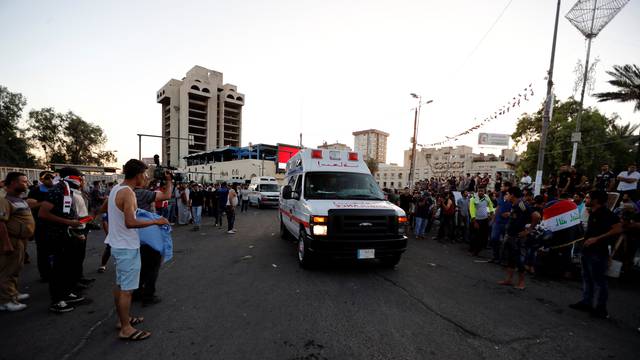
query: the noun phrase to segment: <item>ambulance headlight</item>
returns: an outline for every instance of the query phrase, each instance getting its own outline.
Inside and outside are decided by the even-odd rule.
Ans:
[[[314,225],[313,228],[313,235],[318,236],[326,236],[327,234],[327,225]]]
[[[406,228],[408,225],[409,224],[408,219],[406,216],[398,216],[397,221],[398,219],[398,233],[401,234],[405,234],[406,230]]]

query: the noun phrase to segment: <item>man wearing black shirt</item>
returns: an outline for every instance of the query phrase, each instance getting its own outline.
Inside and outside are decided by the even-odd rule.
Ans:
[[[409,214],[409,209],[410,211],[411,204],[413,201],[413,197],[410,193],[408,187],[405,187],[404,192],[399,196],[400,207],[404,210],[406,214]]]
[[[571,173],[567,165],[563,164],[560,168],[560,171],[558,175],[558,187],[559,195],[561,195],[568,191],[570,186],[571,178]]]
[[[144,306],[155,304],[161,301],[159,297],[155,295],[156,288],[156,284],[162,262],[162,257],[161,253],[155,250],[150,246],[146,244],[140,244],[141,265],[139,287],[132,294],[134,300],[141,300]],[[164,201],[170,199],[173,191],[172,175],[169,173],[165,173],[165,183],[164,192],[150,190],[143,188],[136,188],[134,191],[136,198],[138,208],[148,211],[152,211],[152,205],[158,201]]]
[[[608,196],[606,192],[594,189],[589,195],[590,213],[586,232],[582,257],[583,287],[583,299],[577,303],[570,305],[573,309],[590,312],[594,317],[603,318],[608,318],[607,306],[608,290],[606,273],[608,268],[609,252],[608,246],[613,239],[622,232],[622,225],[619,220],[607,207]],[[598,291],[597,306],[593,308],[594,295],[597,286]]]
[[[594,181],[595,189],[602,191],[614,191],[615,187],[615,183],[616,175],[609,169],[609,165],[605,163],[601,167],[601,172],[596,177]]]
[[[496,172],[496,177],[494,183],[494,190],[496,193],[500,193],[502,189],[502,183],[503,181],[501,172]]]
[[[46,170],[39,173],[40,185],[36,184],[34,186],[29,192],[27,201],[32,210],[33,217],[36,223],[35,235],[34,235],[37,251],[37,265],[40,276],[41,282],[48,282],[51,274],[51,267],[49,258],[51,254],[51,251],[45,236],[46,230],[44,221],[39,219],[38,214],[41,205],[47,198],[48,191],[54,186],[53,181],[54,176],[52,172]]]
[[[514,287],[520,290],[524,290],[525,286],[525,279],[523,257],[523,251],[524,249],[523,242],[527,235],[528,231],[534,227],[539,219],[539,215],[533,216],[533,212],[523,199],[522,190],[517,187],[511,187],[507,192],[508,198],[512,205],[506,229],[505,248],[507,259],[507,278],[498,283],[501,285],[513,286],[513,276],[517,267],[518,272],[518,284]],[[531,224],[528,229],[527,224]],[[535,219],[535,223],[531,220]]]
[[[194,184],[190,193],[190,204],[194,226],[192,231],[199,231],[201,223],[202,215],[202,210],[204,203],[205,197],[205,193],[202,188],[200,184]]]
[[[76,168],[64,168],[59,171],[61,180],[47,192],[47,198],[41,203],[38,218],[44,222],[47,229],[46,240],[49,244],[52,256],[52,265],[49,286],[51,301],[50,311],[60,313],[70,312],[74,310],[73,304],[85,301],[81,295],[73,293],[74,280],[73,267],[75,260],[74,256],[77,245],[72,236],[72,229],[81,227],[74,202],[75,201],[71,189],[79,189],[82,175]]]

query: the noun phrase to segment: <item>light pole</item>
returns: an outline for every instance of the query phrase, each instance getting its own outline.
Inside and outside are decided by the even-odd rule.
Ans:
[[[145,134],[137,134],[137,135],[139,139],[139,159],[137,160],[141,160],[141,141],[142,137],[150,137],[155,138],[170,139],[187,140],[189,145],[193,145],[194,143],[194,138],[195,137],[191,136],[187,138],[178,137],[166,136],[155,135]],[[179,153],[180,149],[179,150],[180,146],[178,145],[177,153],[178,155],[178,159],[180,159]],[[169,165],[169,159],[167,159],[167,165]],[[178,163],[179,167],[180,163]]]
[[[584,36],[587,40],[587,48],[580,102],[576,119],[576,129],[571,138],[573,145],[571,161],[571,166],[575,166],[577,154],[578,144],[581,140],[581,118],[583,111],[585,89],[587,84],[589,69],[589,64],[592,39],[596,37],[599,33],[619,12],[630,0],[605,1],[601,0],[579,0],[570,10],[565,16]]]
[[[414,98],[418,100],[418,104],[415,109],[414,118],[414,127],[412,141],[412,146],[411,159],[410,170],[408,178],[410,188],[413,189],[415,180],[414,177],[417,140],[418,122],[422,103],[423,104],[421,96],[414,93],[409,94]],[[429,100],[423,103],[428,104],[433,102],[433,100]]]

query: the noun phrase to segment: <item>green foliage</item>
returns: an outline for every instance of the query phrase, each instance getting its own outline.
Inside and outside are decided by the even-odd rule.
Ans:
[[[618,91],[598,93],[593,95],[601,102],[607,101],[630,102],[635,102],[634,107],[634,111],[640,111],[640,67],[637,65],[632,65],[628,64],[623,66],[617,65],[613,66],[613,71],[606,71],[613,79],[609,80],[608,83],[617,88]]]
[[[103,165],[115,161],[115,156],[112,152],[103,150],[107,139],[100,127],[85,121],[79,116],[70,111],[64,114],[55,112],[54,108],[45,108],[30,111],[28,122],[30,129],[30,138],[42,147],[45,153],[45,162],[52,163],[64,163],[88,165]]]
[[[620,120],[617,115],[607,117],[594,108],[585,108],[582,113],[581,122],[582,141],[579,145],[578,157],[576,163],[579,172],[589,176],[595,175],[602,163],[607,162],[613,169],[623,169],[635,159],[636,150],[633,132],[639,127],[628,124],[622,126],[616,121]],[[579,102],[571,98],[564,102],[560,101],[555,101],[553,114],[549,127],[544,166],[544,174],[556,173],[561,164],[570,162],[572,146],[571,139],[571,133],[575,131],[575,120],[579,106]],[[524,114],[519,118],[516,129],[512,135],[516,146],[526,145],[526,150],[521,156],[521,160],[518,166],[518,171],[530,170],[533,174],[536,167],[543,111],[542,107],[538,112],[531,114]]]
[[[29,148],[28,143],[24,136],[23,131],[19,126],[19,123],[23,109],[26,104],[26,100],[22,94],[10,92],[6,87],[0,85],[0,165],[19,166],[29,167],[34,166],[35,160],[28,150]]]

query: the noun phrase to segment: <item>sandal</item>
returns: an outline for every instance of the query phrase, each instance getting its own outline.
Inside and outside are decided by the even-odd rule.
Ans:
[[[100,266],[97,271],[99,273],[105,273],[106,269],[106,266]]]
[[[141,341],[147,339],[151,336],[151,333],[141,330],[136,330],[130,335],[126,337],[119,336],[119,339],[127,341]]]
[[[142,317],[130,317],[130,318],[129,322],[131,326],[135,326],[144,322],[144,318]],[[118,323],[116,326],[117,329],[121,329],[121,324]]]

